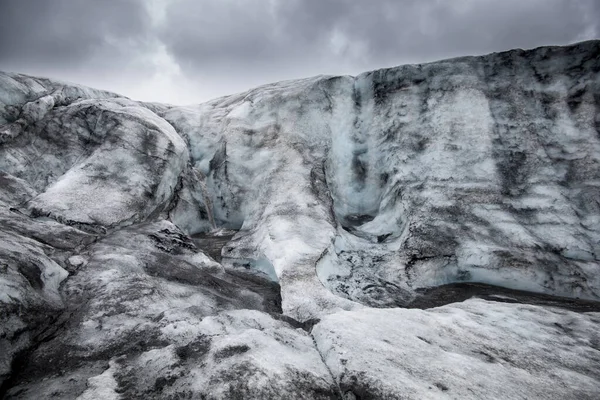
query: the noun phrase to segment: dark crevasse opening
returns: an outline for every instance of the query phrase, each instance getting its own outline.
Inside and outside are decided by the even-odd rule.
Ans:
[[[437,307],[456,302],[461,302],[473,297],[481,298],[490,301],[527,304],[558,307],[577,312],[600,312],[600,302],[588,300],[557,296],[512,289],[483,283],[467,282],[462,283],[454,283],[432,287],[417,289],[417,297],[405,307],[412,308],[427,309]]]
[[[274,269],[269,260],[264,257],[252,258],[243,258],[229,257],[223,252],[224,247],[227,254],[236,244],[233,240],[235,236],[240,231],[220,229],[216,231],[199,233],[191,235],[191,239],[197,247],[217,261],[240,271],[253,274],[260,278],[268,280],[278,286],[278,279]]]
[[[342,226],[345,230],[350,231],[368,222],[370,222],[374,219],[374,215],[362,214],[349,214],[341,218],[340,222]]]
[[[226,160],[223,159],[219,162],[210,162],[212,169],[206,175],[194,168],[188,178],[188,186],[182,189],[179,195],[178,202],[170,213],[170,219],[192,238],[191,239],[198,248],[226,267],[228,271],[237,271],[243,275],[253,275],[257,279],[264,279],[276,285],[279,292],[278,280],[274,268],[268,259],[255,254],[246,256],[245,246],[247,245],[245,238],[250,232],[242,229],[246,217],[242,211],[245,200],[243,196],[250,195],[239,190],[227,179]],[[216,154],[214,160],[226,157],[222,154]]]
[[[230,230],[225,230],[214,233],[208,232],[197,233],[190,236],[195,245],[218,262],[222,262],[222,249],[235,235],[238,231]]]

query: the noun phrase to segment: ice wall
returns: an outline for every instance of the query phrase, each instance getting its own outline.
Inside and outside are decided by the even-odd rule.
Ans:
[[[421,65],[410,65],[366,73],[356,77],[320,77],[265,86],[239,95],[222,98],[196,108],[201,123],[183,130],[199,155],[193,162],[209,166],[207,172],[219,223],[241,229],[235,248],[227,249],[226,257],[269,259],[282,283],[285,304],[295,308],[302,290],[290,289],[317,274],[322,284],[334,294],[364,304],[388,306],[410,302],[416,288],[458,281],[480,281],[509,287],[564,295],[596,298],[600,294],[598,217],[599,137],[599,42],[587,42],[564,48],[553,47],[454,59]],[[206,137],[214,137],[220,147],[212,153],[204,152]],[[172,107],[163,117],[175,123],[180,116],[180,110]],[[326,296],[323,302],[334,308],[344,306]]]
[[[417,288],[459,281],[477,281],[561,295],[597,298],[600,294],[599,252],[600,192],[600,80],[599,41],[590,41],[571,46],[522,50],[372,71],[355,77],[318,77],[272,84],[196,106],[180,107],[135,102],[109,93],[16,74],[2,74],[0,170],[12,189],[1,198],[34,217],[49,217],[99,234],[147,220],[168,219],[188,234],[208,231],[216,227],[240,230],[222,252],[226,267],[255,269],[281,284],[284,312],[307,320],[333,310],[355,308],[362,305],[391,306],[410,303]]]

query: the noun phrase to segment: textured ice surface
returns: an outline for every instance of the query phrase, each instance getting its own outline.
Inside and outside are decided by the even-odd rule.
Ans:
[[[225,249],[224,256],[236,260],[269,260],[281,284],[284,311],[303,319],[319,316],[322,310],[350,309],[356,305],[330,297],[329,291],[354,302],[380,306],[404,304],[413,298],[415,288],[460,281],[480,281],[514,288],[571,296],[598,298],[600,285],[598,270],[598,166],[600,151],[598,135],[598,79],[597,41],[571,47],[518,51],[381,70],[352,77],[320,77],[270,85],[194,107],[178,107],[155,111],[169,121],[189,142],[192,162],[205,172],[218,224],[241,230],[233,247]],[[324,292],[312,270],[315,265],[320,282],[329,290]],[[312,292],[311,304],[306,304],[304,292]],[[197,229],[205,229],[207,223],[200,218]],[[194,231],[189,217],[186,228]]]
[[[569,46],[522,50],[372,71],[355,77],[318,77],[272,84],[198,105],[182,107],[137,102],[112,93],[25,75],[0,73],[0,382],[12,398],[183,398],[482,398],[517,398],[521,392],[532,398],[598,398],[598,315],[562,312],[545,305],[539,306],[473,301],[428,311],[400,309],[406,305],[427,304],[421,289],[455,282],[478,282],[548,294],[600,300],[600,41]],[[213,240],[221,232],[231,232],[232,236]]]
[[[350,398],[351,393],[358,398],[399,399],[523,399],[594,399],[598,397],[600,382],[600,353],[598,328],[600,313],[578,314],[563,310],[526,305],[504,304],[472,299],[464,302],[429,310],[385,309],[368,309],[350,312],[342,312],[325,317],[312,331],[318,348],[344,393]]]

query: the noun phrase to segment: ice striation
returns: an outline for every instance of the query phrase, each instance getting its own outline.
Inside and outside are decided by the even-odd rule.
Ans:
[[[198,105],[184,106],[138,102],[109,92],[13,73],[0,74],[0,396],[18,399],[65,398],[81,399],[178,398],[205,399],[379,399],[498,398],[597,399],[600,391],[600,40],[568,46],[520,50],[373,71],[356,76],[325,76],[276,83]]]

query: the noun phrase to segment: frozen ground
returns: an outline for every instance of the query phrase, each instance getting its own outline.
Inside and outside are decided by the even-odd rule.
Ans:
[[[0,391],[6,398],[167,398],[356,399],[499,398],[594,399],[600,397],[600,78],[600,41],[568,46],[522,50],[372,71],[355,77],[318,77],[272,84],[186,108],[137,102],[112,93],[20,74],[0,73]]]

